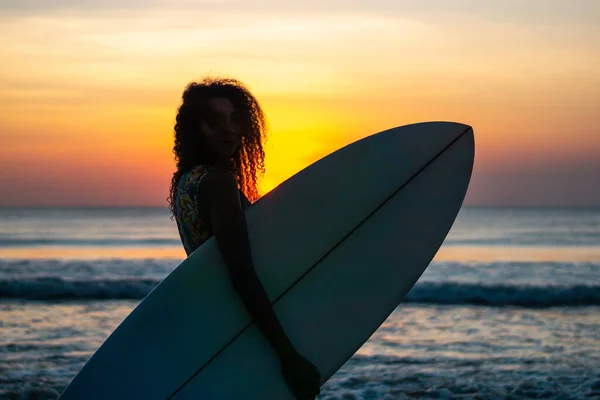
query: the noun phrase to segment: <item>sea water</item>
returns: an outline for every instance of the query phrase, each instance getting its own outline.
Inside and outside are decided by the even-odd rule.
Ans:
[[[522,398],[581,399],[600,398],[600,208],[490,208],[464,207],[440,251],[408,296],[355,355],[323,386],[319,399],[394,399],[417,398],[471,399]],[[0,399],[55,399],[93,353],[147,293],[183,260],[185,255],[178,238],[176,227],[164,208],[11,209],[0,209]]]

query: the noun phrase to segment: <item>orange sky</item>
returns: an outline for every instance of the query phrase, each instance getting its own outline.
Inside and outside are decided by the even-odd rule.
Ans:
[[[449,120],[468,123],[475,128],[477,151],[475,171],[467,200],[470,204],[600,205],[600,16],[598,0],[532,1],[437,0],[390,3],[377,0],[360,5],[349,1],[318,2],[313,0],[286,2],[274,9],[271,2],[220,1],[109,0],[83,3],[75,0],[4,0],[0,5],[0,160],[0,205],[164,205],[173,166],[171,149],[173,121],[183,88],[190,81],[208,74],[236,77],[246,83],[260,101],[272,126],[267,149],[267,173],[261,187],[265,192],[320,157],[359,138],[395,126],[426,120]]]

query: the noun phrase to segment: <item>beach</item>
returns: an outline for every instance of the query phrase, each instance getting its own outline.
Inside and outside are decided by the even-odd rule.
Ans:
[[[522,398],[579,399],[600,398],[600,208],[464,207],[438,254],[407,297],[356,354],[323,386],[319,399],[371,399],[448,398],[471,399]],[[167,275],[186,257],[166,208],[94,208],[26,209],[4,208],[0,210],[0,399],[55,399],[104,340],[156,284]]]

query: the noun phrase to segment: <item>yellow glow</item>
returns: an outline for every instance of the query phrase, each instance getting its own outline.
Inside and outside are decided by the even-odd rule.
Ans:
[[[114,258],[123,259],[170,258],[178,260],[183,260],[187,257],[182,246],[171,246],[169,247],[159,248],[155,247],[149,248],[140,247],[140,248],[129,247],[121,249],[117,247],[106,248],[98,247],[75,247],[71,248],[67,247],[59,247],[55,248],[49,247],[33,250],[30,248],[26,249],[12,248],[3,249],[3,257],[10,259],[17,259],[21,258],[32,259],[44,259],[53,258],[82,260],[83,259]]]
[[[544,262],[596,262],[600,261],[600,250],[596,247],[558,247],[554,248],[546,247],[535,247],[515,246],[511,247],[501,246],[442,246],[438,253],[435,257],[435,261],[441,262],[446,261],[477,262],[517,261]]]
[[[101,195],[113,184],[120,188],[114,203],[135,202],[141,186],[145,189],[141,203],[163,205],[172,165],[172,127],[182,90],[188,82],[208,74],[235,77],[246,83],[262,104],[271,126],[267,147],[267,173],[260,185],[264,194],[296,172],[330,152],[360,138],[391,127],[426,120],[454,120],[473,125],[477,142],[476,173],[512,169],[543,168],[576,162],[592,169],[600,151],[598,108],[600,96],[600,51],[594,44],[600,42],[600,33],[584,14],[553,15],[562,25],[536,24],[515,14],[504,20],[496,13],[470,15],[470,11],[421,14],[417,5],[408,6],[407,12],[389,12],[376,1],[368,10],[285,12],[271,9],[234,11],[217,6],[201,11],[177,3],[168,10],[157,9],[62,12],[58,11],[0,14],[0,57],[3,61],[0,72],[0,184],[9,194],[0,200],[7,204],[34,202],[35,197],[24,181],[46,185],[47,191],[59,184],[65,194],[52,193],[54,203],[113,201]],[[19,170],[23,179],[16,178],[12,170]],[[74,195],[84,187],[88,194]]]

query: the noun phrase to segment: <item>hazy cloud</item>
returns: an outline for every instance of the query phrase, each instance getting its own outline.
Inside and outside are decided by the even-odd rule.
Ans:
[[[45,0],[5,0],[0,3],[0,10],[7,11],[22,11],[30,13],[42,13],[51,11],[68,10],[87,10],[89,11],[107,9],[111,10],[116,9],[138,9],[168,6],[169,2],[164,0],[71,0],[55,0],[51,1]]]
[[[102,11],[135,10],[140,11],[154,9],[198,11],[216,11],[235,14],[284,14],[288,15],[332,13],[336,14],[351,13],[377,14],[389,16],[408,17],[420,16],[425,17],[443,14],[462,14],[485,18],[494,21],[528,22],[533,25],[568,21],[595,25],[600,18],[600,0],[539,0],[535,1],[509,0],[407,0],[403,1],[389,0],[358,1],[354,0],[306,0],[296,1],[264,0],[249,1],[245,0],[70,0],[3,0],[0,4],[0,12],[15,12],[31,14],[38,14],[56,11],[93,12]]]

